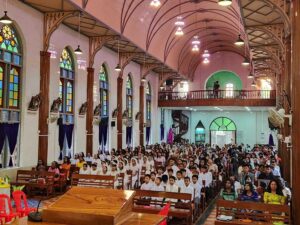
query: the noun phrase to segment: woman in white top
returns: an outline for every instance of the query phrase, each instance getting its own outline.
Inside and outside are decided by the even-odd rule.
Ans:
[[[79,174],[88,175],[90,174],[90,170],[89,166],[85,163],[84,163],[82,168],[80,169]]]
[[[137,163],[137,160],[134,158],[131,159],[131,164],[130,169],[132,172],[132,187],[133,189],[135,185],[138,180],[138,177],[139,167]]]
[[[100,172],[97,166],[97,163],[93,162],[95,163],[92,163],[92,166],[90,172],[91,175],[99,175],[100,173]]]

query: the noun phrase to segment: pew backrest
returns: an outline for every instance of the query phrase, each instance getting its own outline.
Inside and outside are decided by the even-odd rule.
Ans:
[[[71,182],[71,186],[87,186],[91,187],[108,188],[114,188],[115,177],[113,176],[94,175],[75,174],[72,174]]]

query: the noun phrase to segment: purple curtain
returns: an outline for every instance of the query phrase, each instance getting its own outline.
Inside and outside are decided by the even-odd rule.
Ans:
[[[271,133],[269,136],[269,143],[267,143],[271,146],[275,146],[274,143],[273,137]]]
[[[160,126],[160,139],[161,141],[164,140],[164,126],[162,123]]]
[[[64,125],[66,126],[65,130],[66,132],[66,136],[67,140],[68,148],[71,148],[72,147],[72,143],[73,131],[74,125],[72,124],[68,125]]]
[[[106,146],[107,141],[108,125],[108,118],[103,118],[105,119],[102,119],[100,124],[99,127],[99,145],[103,147],[102,148]]]
[[[19,127],[19,123],[15,123],[11,124],[5,124],[5,132],[7,136],[8,140],[10,155],[12,156],[15,150],[15,149],[17,142]],[[12,157],[10,157],[9,164],[10,167],[13,166],[13,162]]]
[[[72,146],[72,141],[74,125],[72,124],[69,125],[61,124],[59,126],[59,138],[58,136],[59,141],[60,151],[59,160],[62,160],[63,156],[63,151],[65,138],[66,138],[68,146],[68,148],[71,148]]]
[[[132,127],[126,127],[126,143],[128,147],[131,143],[132,137]]]
[[[150,135],[151,127],[146,127],[146,143],[148,146],[150,139]]]
[[[59,160],[62,160],[63,154],[62,150],[63,152],[64,141],[66,132],[65,125],[61,124],[59,126],[59,137],[57,138],[59,138],[58,142],[59,140],[60,151]]]

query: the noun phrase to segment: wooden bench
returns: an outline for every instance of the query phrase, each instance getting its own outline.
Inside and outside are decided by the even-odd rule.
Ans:
[[[135,212],[143,213],[158,214],[165,204],[169,203],[170,201],[171,205],[168,216],[175,217],[182,218],[186,219],[186,224],[192,224],[193,209],[192,204],[191,198],[191,194],[181,193],[161,192],[151,191],[139,190],[135,190],[135,196],[133,202],[133,207],[132,211]]]
[[[35,191],[46,191],[47,196],[53,192],[54,179],[55,173],[43,171],[22,170],[18,170],[17,173],[16,181],[11,183],[13,185],[18,186],[22,186],[24,185],[28,194],[31,194]]]
[[[216,220],[214,225],[240,225],[244,224],[259,225],[257,224],[264,225],[273,225],[273,222],[281,221],[285,224],[291,224],[290,211],[290,207],[287,205],[279,205],[259,203],[253,202],[235,201],[217,200],[217,218],[221,215],[230,216],[234,217],[232,221],[224,221]]]
[[[71,186],[83,186],[92,187],[105,188],[109,188],[114,189],[114,187],[115,177],[113,176],[92,175],[74,174],[72,174],[71,182]]]

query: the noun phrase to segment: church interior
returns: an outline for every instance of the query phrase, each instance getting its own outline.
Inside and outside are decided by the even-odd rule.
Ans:
[[[300,0],[0,0],[0,224],[27,225],[199,225],[269,225],[300,224],[300,180],[296,178],[300,168],[300,74]]]

